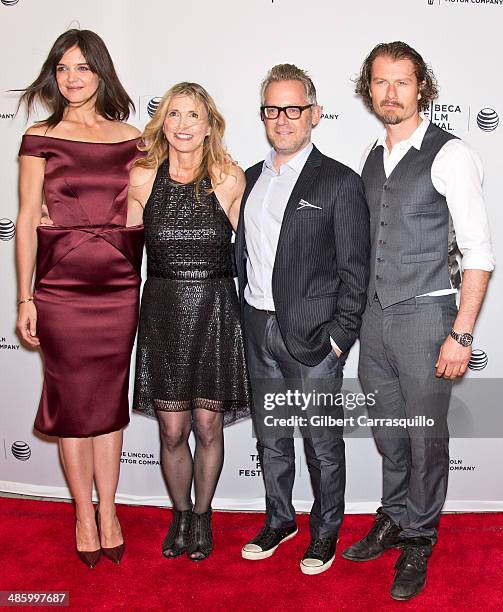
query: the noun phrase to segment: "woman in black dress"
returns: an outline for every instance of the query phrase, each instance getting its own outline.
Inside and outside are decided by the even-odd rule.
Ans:
[[[161,435],[161,461],[175,515],[163,544],[163,554],[170,559],[186,552],[191,560],[202,560],[212,551],[211,504],[223,463],[223,426],[249,414],[250,394],[239,316],[239,308],[233,277],[231,234],[237,223],[245,181],[243,170],[230,162],[222,143],[225,122],[208,93],[199,84],[181,83],[167,91],[143,136],[145,157],[137,161],[131,173],[129,196],[129,224],[144,222],[147,254],[147,279],[143,292],[139,328],[133,409],[159,419]],[[193,428],[196,444],[193,458],[187,441]],[[192,507],[191,490],[194,479],[195,501]]]

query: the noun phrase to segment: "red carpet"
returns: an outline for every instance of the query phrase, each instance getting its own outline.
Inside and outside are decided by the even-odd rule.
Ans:
[[[196,564],[185,557],[167,561],[160,555],[160,545],[170,519],[169,510],[147,507],[120,506],[118,511],[126,541],[126,552],[120,567],[103,558],[93,570],[87,569],[77,558],[73,550],[73,508],[71,504],[0,498],[0,590],[70,591],[70,608],[84,610],[185,610],[212,611],[230,609],[247,611],[318,610],[460,610],[477,609],[494,610],[503,608],[503,514],[444,515],[442,519],[439,542],[429,563],[427,584],[423,593],[410,602],[394,602],[388,595],[398,551],[390,551],[377,560],[362,564],[351,563],[340,556],[341,550],[364,534],[372,522],[371,516],[347,515],[341,531],[336,559],[331,569],[319,576],[304,576],[299,570],[299,562],[309,539],[307,515],[299,516],[299,536],[279,548],[274,556],[262,561],[250,562],[240,558],[240,547],[262,526],[263,514],[214,513],[215,550],[207,560]]]

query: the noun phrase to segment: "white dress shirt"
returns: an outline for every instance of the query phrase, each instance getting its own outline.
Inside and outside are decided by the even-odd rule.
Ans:
[[[275,152],[272,148],[263,164],[262,172],[249,195],[246,204],[244,213],[245,227],[245,237],[247,252],[247,275],[248,283],[245,289],[244,296],[247,302],[256,309],[275,311],[275,307],[272,293],[272,276],[276,253],[283,217],[287,204],[296,182],[314,146],[310,143],[276,171],[274,166]]]
[[[493,271],[495,263],[491,243],[488,219],[482,190],[483,170],[480,158],[468,144],[458,139],[451,139],[443,146],[434,159],[431,170],[431,179],[434,187],[439,194],[445,197],[453,223],[458,247],[462,255],[462,269],[475,269]],[[419,150],[430,122],[427,118],[422,117],[422,122],[409,138],[396,144],[390,152],[386,143],[386,130],[378,140],[367,147],[361,161],[360,173],[370,152],[375,146],[382,145],[384,168],[387,178],[412,146]],[[447,288],[424,295],[443,295],[456,292],[456,289]]]
[[[246,248],[248,253],[247,262],[247,285],[244,292],[245,299],[252,307],[262,310],[276,311],[272,293],[272,275],[283,217],[287,204],[296,182],[313,148],[312,142],[277,170],[274,168],[275,151],[271,149],[263,164],[262,172],[249,195],[244,211]],[[331,346],[339,351],[339,347],[330,336]]]

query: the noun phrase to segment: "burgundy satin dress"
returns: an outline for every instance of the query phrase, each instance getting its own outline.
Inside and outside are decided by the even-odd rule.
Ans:
[[[140,278],[144,236],[142,226],[126,227],[128,178],[131,164],[139,155],[135,140],[113,143],[89,143],[35,135],[24,135],[19,155],[43,157],[46,161],[44,187],[45,200],[54,226],[39,226],[35,290],[35,302],[37,310],[37,334],[40,340],[45,372],[41,399],[34,427],[44,434],[62,437],[89,437],[119,430],[129,423],[128,393],[130,360],[138,317]]]

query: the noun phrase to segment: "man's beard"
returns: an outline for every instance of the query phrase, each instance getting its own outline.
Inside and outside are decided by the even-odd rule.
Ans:
[[[403,118],[396,114],[395,110],[382,110],[382,106],[383,107],[391,102],[388,100],[384,100],[381,104],[377,113],[380,118],[384,124],[392,125],[396,125],[403,121]],[[399,109],[403,109],[402,105],[396,102],[396,107]]]
[[[403,118],[391,112],[387,112],[381,115],[380,116],[380,117],[383,123],[389,125],[396,125],[402,122]]]

